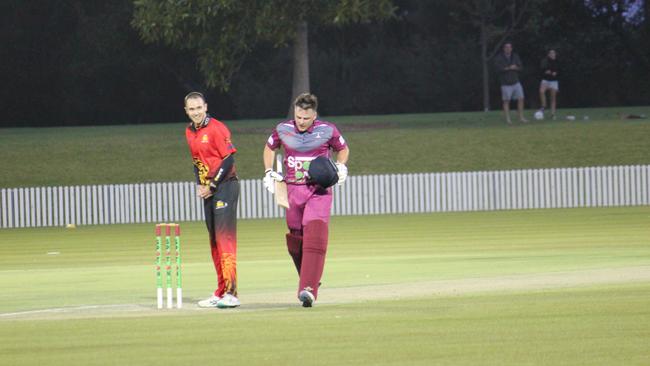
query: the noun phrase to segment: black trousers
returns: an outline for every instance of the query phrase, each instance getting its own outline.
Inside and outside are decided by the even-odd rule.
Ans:
[[[214,293],[217,296],[222,297],[226,292],[237,296],[237,283],[236,260],[237,238],[236,227],[237,211],[240,189],[239,181],[236,178],[221,182],[212,196],[204,200],[204,207],[205,219],[209,237],[211,253],[217,276],[217,288]]]

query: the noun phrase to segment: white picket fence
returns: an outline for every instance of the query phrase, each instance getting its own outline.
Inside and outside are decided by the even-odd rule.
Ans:
[[[650,165],[633,166],[526,170],[350,176],[345,185],[335,187],[332,215],[350,215],[527,209],[648,205],[650,201]],[[85,225],[203,220],[202,202],[196,196],[194,182],[160,183],[0,189],[0,228],[62,226],[68,224]],[[273,198],[263,187],[261,180],[242,180],[238,215],[241,219],[282,217],[285,212],[274,204]]]

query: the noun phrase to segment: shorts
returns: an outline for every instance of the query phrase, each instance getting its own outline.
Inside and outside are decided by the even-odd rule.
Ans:
[[[524,94],[523,89],[521,83],[517,82],[516,84],[508,85],[501,85],[502,99],[503,101],[507,101],[520,99],[524,99]]]
[[[553,81],[545,80],[541,80],[540,86],[540,90],[544,90],[551,89],[557,91],[559,91],[559,84],[557,80]]]

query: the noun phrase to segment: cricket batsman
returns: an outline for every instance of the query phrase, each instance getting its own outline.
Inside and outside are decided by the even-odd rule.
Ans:
[[[311,307],[317,298],[328,244],[328,231],[332,201],[332,189],[330,185],[334,183],[342,184],[347,178],[347,163],[350,149],[334,124],[317,119],[317,96],[305,92],[294,100],[294,119],[280,123],[275,127],[264,148],[263,158],[265,170],[264,185],[273,194],[276,181],[286,181],[289,206],[286,212],[286,220],[289,231],[286,235],[286,242],[289,253],[299,274],[298,298],[304,307]],[[283,176],[273,170],[275,151],[281,147],[285,150],[283,163],[285,175]],[[337,153],[335,165],[330,162],[332,150]]]
[[[217,288],[209,298],[198,302],[199,307],[233,308],[240,305],[237,294],[236,250],[237,246],[236,227],[237,208],[240,189],[234,162],[234,155],[237,151],[232,142],[230,132],[224,124],[207,114],[207,104],[203,95],[197,92],[191,92],[185,98],[185,111],[191,121],[185,131],[187,141],[193,161],[197,184],[197,194],[203,201],[206,225],[208,230],[212,258],[217,276]]]

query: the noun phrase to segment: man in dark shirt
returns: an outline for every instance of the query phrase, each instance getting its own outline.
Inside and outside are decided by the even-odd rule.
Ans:
[[[503,105],[503,109],[507,123],[512,124],[510,116],[510,104],[511,100],[517,100],[517,104],[518,114],[520,122],[524,123],[528,122],[524,117],[523,113],[524,101],[524,94],[522,86],[519,80],[519,73],[522,69],[522,63],[518,55],[511,50],[513,50],[512,43],[506,42],[502,47],[503,52],[499,54],[495,57],[494,64],[499,77],[501,88]]]
[[[549,49],[546,57],[542,59],[540,64],[541,74],[541,80],[539,90],[542,116],[547,105],[546,94],[547,90],[550,94],[551,114],[552,119],[555,119],[556,114],[557,94],[559,92],[558,71],[557,52],[553,49]]]

